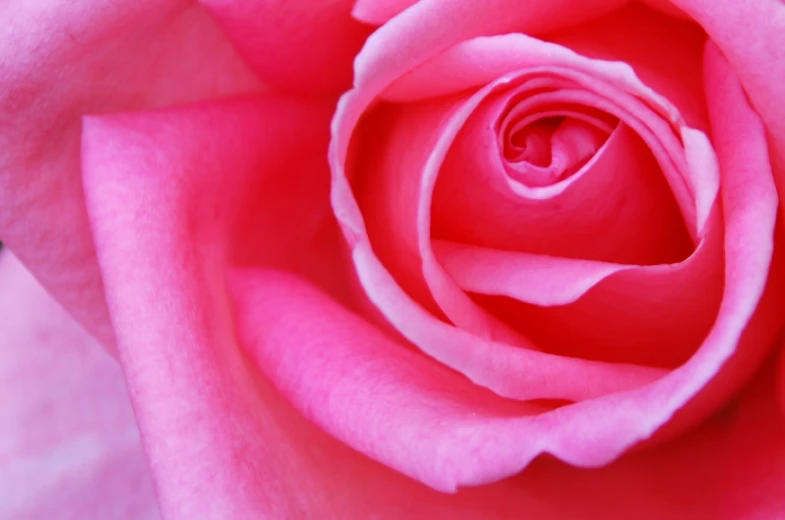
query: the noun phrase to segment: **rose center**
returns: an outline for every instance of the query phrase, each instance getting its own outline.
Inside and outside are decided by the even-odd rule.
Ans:
[[[589,120],[585,120],[567,115],[546,115],[538,114],[521,118],[511,111],[502,122],[499,134],[499,146],[510,177],[530,187],[540,187],[552,185],[569,177],[581,169],[584,164],[593,157],[609,136],[609,130],[601,125],[594,124]]]

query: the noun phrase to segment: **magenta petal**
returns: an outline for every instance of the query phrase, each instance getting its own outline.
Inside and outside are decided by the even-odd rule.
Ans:
[[[11,253],[0,252],[0,318],[3,324],[0,340],[0,498],[0,517],[9,519],[102,518],[155,520],[159,517],[151,480],[139,439],[139,435],[119,367],[52,299]]]
[[[511,251],[499,250],[435,240],[433,246],[437,259],[463,290],[482,294],[507,296],[529,303],[546,306],[561,305],[575,301],[602,280],[619,271],[628,270],[632,266]]]
[[[751,103],[765,124],[770,136],[772,161],[780,194],[785,193],[785,105],[782,101],[785,97],[785,84],[782,80],[785,75],[785,4],[780,0],[762,0],[754,2],[738,2],[734,0],[672,0],[673,4],[684,11],[701,25],[730,63],[749,97]],[[785,220],[785,205],[780,206],[781,217]]]
[[[541,405],[508,401],[477,387],[453,372],[399,345],[359,317],[350,313],[300,279],[280,271],[248,270],[235,276],[232,285],[238,308],[239,334],[262,374],[305,415],[327,431],[362,452],[439,490],[454,491],[456,486],[486,483],[517,472],[541,451],[554,449],[558,428],[538,419],[538,414],[548,410]]]
[[[346,515],[399,517],[408,503],[403,497],[422,497],[426,513],[461,510],[465,517],[483,516],[499,507],[492,498],[502,491],[489,490],[490,499],[473,493],[453,503],[366,460],[303,421],[278,397],[238,348],[232,306],[223,281],[234,233],[254,229],[236,208],[258,201],[248,180],[267,177],[282,169],[292,175],[315,175],[319,170],[309,166],[300,170],[302,155],[319,155],[320,146],[303,154],[274,154],[301,140],[304,131],[322,127],[330,112],[319,104],[275,96],[226,101],[148,113],[89,118],[83,139],[85,192],[123,367],[157,488],[162,514],[168,518],[308,517],[327,518]],[[247,341],[250,347],[279,330],[287,341],[300,336],[290,335],[292,323],[308,332],[310,324],[321,323],[334,335],[365,331],[406,369],[410,360],[429,374],[432,367],[457,391],[452,416],[470,432],[485,430],[485,422],[471,417],[472,403],[501,403],[502,410],[531,408],[527,405],[511,404],[401,346],[358,317],[353,317],[320,291],[293,275],[282,274],[268,294],[256,292],[257,284],[238,287],[260,301],[258,308],[241,304],[236,311],[246,327],[264,324],[252,318],[285,313]],[[499,431],[509,438],[501,443],[452,431],[443,466],[423,464],[425,457],[403,459],[397,468],[413,462],[421,465],[416,474],[441,489],[452,489],[458,482],[481,483],[515,472],[542,448],[535,444],[521,451],[522,430],[511,420]],[[345,370],[341,356],[310,355],[324,337],[310,333],[293,345],[279,363],[306,362],[296,373],[315,375],[307,397],[336,370]],[[607,382],[617,387],[624,382],[619,367],[612,367],[614,377],[595,376],[596,387],[585,389],[585,378],[567,378],[566,385],[581,382],[580,392],[595,392]],[[628,386],[652,380],[659,372],[632,367]],[[472,464],[460,469],[466,445],[482,447],[491,459],[470,455]],[[404,373],[374,362],[378,353],[371,351],[370,366],[399,379]],[[337,341],[337,349],[369,348],[374,344]],[[269,237],[268,248],[288,249],[292,246]],[[265,205],[255,204],[257,220],[268,218]],[[318,263],[323,256],[311,249],[302,254]],[[435,447],[441,438],[427,438],[418,446]],[[296,395],[286,395],[296,404],[310,406]],[[434,404],[445,402],[437,390]],[[389,387],[392,397],[400,391]],[[272,378],[278,387],[284,380]],[[374,427],[372,421],[358,427]]]
[[[493,0],[483,2],[481,6],[474,2],[462,0],[421,0],[385,24],[369,38],[367,43],[357,58],[355,85],[368,90],[369,95],[375,96],[392,81],[429,58],[461,41],[481,35],[501,34],[513,31],[531,34],[539,34],[580,23],[603,15],[624,4],[626,0],[588,0],[578,3],[571,0],[535,0],[522,4],[514,0]]]
[[[710,408],[730,397],[743,382],[752,375],[781,330],[784,318],[780,310],[785,304],[785,265],[782,261],[782,233],[775,228],[778,199],[770,164],[765,129],[759,116],[753,111],[733,70],[714,44],[709,42],[705,49],[704,78],[714,144],[720,165],[725,231],[725,284],[723,298],[714,327],[695,356],[680,371],[688,372],[692,364],[705,379],[698,396],[677,413],[673,423],[677,425],[701,408]],[[711,378],[705,378],[713,356],[724,363]]]
[[[260,89],[257,81],[203,8],[181,1],[96,2],[92,0],[32,2],[20,0],[0,4],[0,111],[3,115],[0,130],[0,237],[53,295],[106,345],[113,341],[82,194],[79,160],[79,139],[83,114],[139,109]]]
[[[546,39],[564,45],[585,56],[612,61],[621,61],[631,66],[642,81],[677,107],[689,126],[705,131],[708,127],[702,72],[703,51],[707,37],[700,27],[689,21],[675,19],[647,8],[638,0],[608,15],[577,27],[573,27],[547,35]]]
[[[547,451],[570,463],[585,465],[608,462],[673,419],[669,426],[679,429],[704,417],[738,389],[759,363],[780,329],[782,316],[777,315],[780,277],[773,277],[767,292],[767,277],[772,261],[777,196],[771,177],[766,175],[768,164],[765,141],[759,121],[746,104],[731,73],[708,52],[707,67],[710,112],[722,183],[717,182],[714,156],[709,153],[682,156],[679,171],[692,174],[683,178],[684,188],[694,193],[696,204],[693,221],[699,231],[711,220],[707,211],[716,194],[718,184],[722,186],[723,218],[725,225],[725,279],[722,302],[715,323],[696,353],[683,365],[647,386],[565,406],[539,417],[551,427],[541,442],[559,444]],[[396,329],[430,355],[502,395],[527,399],[543,389],[565,397],[577,389],[564,386],[573,377],[585,382],[612,368],[601,364],[577,365],[575,361],[489,342],[484,349],[476,349],[476,338],[436,320],[404,293],[375,256],[364,236],[363,219],[343,173],[344,156],[355,120],[374,90],[359,88],[342,98],[333,127],[333,204],[353,251],[353,258],[365,291]],[[488,38],[476,40],[475,45],[487,45],[508,40]],[[740,135],[747,135],[744,148],[728,144]],[[632,85],[635,77],[624,72],[618,79]],[[567,431],[582,430],[582,437],[560,437]],[[687,141],[697,136],[686,132]],[[679,119],[666,108],[665,113]]]
[[[785,423],[772,398],[772,370],[767,370],[722,414],[691,434],[661,447],[629,455],[604,468],[589,470],[573,468],[550,460],[539,460],[519,476],[496,484],[464,489],[453,495],[436,492],[371,461],[310,425],[261,382],[266,428],[258,432],[259,438],[277,448],[258,466],[269,491],[269,508],[242,511],[246,516],[277,518],[418,519],[447,518],[463,520],[535,518],[540,519],[583,518],[598,520],[617,517],[645,519],[719,517],[769,520],[785,509],[782,485],[785,469]],[[144,479],[146,467],[134,433],[126,434],[132,424],[117,370],[94,342],[75,326],[40,289],[29,290],[34,283],[11,257],[4,254],[0,264],[0,306],[18,318],[7,323],[0,344],[6,360],[0,369],[4,398],[0,413],[0,488],[9,492],[0,503],[0,517],[48,520],[57,518],[158,519],[151,487]],[[169,469],[185,476],[206,461],[201,457]],[[222,499],[219,488],[210,485],[205,493],[210,504]],[[100,443],[106,458],[88,459],[94,452],[82,448]],[[65,449],[41,450],[42,442],[58,441]],[[40,341],[42,331],[49,331],[50,348]],[[238,481],[248,494],[261,490]],[[189,520],[195,516],[170,514],[173,520]],[[190,440],[177,432],[174,445]],[[7,378],[12,368],[18,377]]]
[[[563,465],[544,460],[537,462],[509,483],[516,486],[520,493],[530,493],[549,505],[536,518],[585,518],[589,519],[628,518],[655,520],[664,518],[685,519],[702,518],[767,520],[780,517],[785,509],[785,496],[782,492],[785,475],[785,418],[773,399],[774,367],[767,366],[750,386],[744,390],[718,414],[699,428],[680,438],[658,447],[629,454],[609,466],[597,470],[571,471]]]
[[[382,25],[390,19],[418,1],[419,0],[356,0],[352,12],[354,17],[367,23],[378,25]]]
[[[297,505],[277,502],[294,491],[282,491],[293,478],[284,466],[262,471],[270,457],[280,456],[281,437],[263,438],[259,433],[273,427],[262,409],[265,398],[235,343],[229,303],[222,283],[225,264],[243,251],[247,238],[259,245],[253,230],[275,217],[282,226],[285,217],[271,212],[258,191],[271,179],[287,178],[296,184],[305,174],[317,183],[319,171],[326,191],[328,176],[325,154],[330,105],[277,96],[220,101],[155,112],[90,118],[85,121],[83,156],[85,193],[121,359],[157,487],[163,516],[174,518],[241,518],[251,511],[287,517],[291,514],[270,512],[281,506],[286,511]],[[314,205],[290,216],[304,244],[312,244],[304,223],[315,226],[330,215],[324,190],[321,207]],[[266,247],[275,257],[262,259],[273,263],[297,250],[290,233],[267,237]],[[323,259],[313,247],[304,255],[314,264]],[[302,135],[315,128],[313,140],[303,141]]]
[[[372,28],[353,19],[351,15],[352,0],[314,0],[306,2],[291,2],[276,0],[199,0],[214,14],[238,49],[264,81],[276,87],[299,92],[321,92],[340,93],[351,85],[353,60]]]
[[[709,231],[693,254],[681,263],[648,266],[624,265],[472,247],[454,244],[444,248],[442,243],[437,245],[436,251],[442,250],[444,266],[462,287],[479,295],[495,295],[480,298],[484,305],[517,325],[518,329],[544,351],[588,359],[669,367],[676,367],[688,359],[702,343],[714,323],[722,294],[724,264],[722,221],[716,210],[708,226]]]

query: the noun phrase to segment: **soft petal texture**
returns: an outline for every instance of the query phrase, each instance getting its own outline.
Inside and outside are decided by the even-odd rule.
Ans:
[[[222,284],[225,263],[246,256],[245,261],[290,264],[291,255],[303,255],[310,263],[304,271],[318,280],[320,271],[328,273],[330,282],[344,286],[320,249],[320,222],[330,218],[326,195],[328,174],[325,155],[330,104],[276,96],[202,104],[146,114],[93,117],[84,122],[83,153],[85,193],[121,359],[158,490],[162,514],[167,517],[244,518],[256,511],[264,511],[281,496],[296,496],[300,481],[295,472],[284,476],[282,467],[265,470],[270,457],[297,458],[293,453],[281,451],[282,440],[270,443],[259,437],[272,420],[259,409],[260,389],[235,343],[229,303]],[[304,208],[274,202],[296,200],[307,181],[321,187],[321,206],[303,198]],[[253,230],[286,221],[299,233],[257,237]],[[280,184],[273,193],[259,192],[276,181]],[[272,517],[288,516],[277,511]]]
[[[377,25],[381,25],[411,5],[419,0],[356,0],[352,12],[353,16],[360,20]]]
[[[537,73],[550,73],[559,77],[564,76],[588,92],[575,100],[556,99],[591,106],[612,113],[633,127],[647,143],[656,157],[689,225],[697,217],[696,227],[700,230],[716,198],[718,179],[712,168],[689,168],[691,159],[689,142],[685,153],[680,138],[698,145],[701,133],[685,125],[678,108],[641,81],[631,67],[621,62],[588,59],[562,46],[544,42],[519,33],[500,36],[476,38],[462,42],[416,68],[395,81],[385,89],[383,96],[394,101],[408,101],[456,93],[472,87],[479,87],[495,81],[503,85],[513,80],[514,71]],[[354,96],[348,95],[344,98],[347,120],[350,107],[361,108],[363,88],[357,88]],[[598,100],[588,97],[589,93],[600,96]],[[563,80],[555,85],[564,89]],[[705,151],[697,154],[704,161]],[[678,129],[679,135],[674,135],[673,129]]]
[[[294,276],[269,270],[245,270],[233,276],[239,324],[239,337],[262,372],[306,417],[359,450],[437,487],[452,485],[439,482],[449,475],[466,479],[486,463],[495,472],[532,443],[537,421],[527,415],[537,411],[537,407],[504,402],[466,384],[453,374],[397,346]],[[550,518],[581,510],[588,518],[601,518],[607,513],[601,497],[616,493],[615,507],[640,508],[644,518],[655,518],[672,507],[677,518],[689,518],[693,507],[706,510],[717,500],[709,489],[728,489],[717,513],[730,506],[737,512],[752,512],[763,505],[770,507],[780,501],[776,479],[765,482],[756,501],[748,494],[756,491],[735,474],[742,469],[752,482],[762,477],[755,472],[769,464],[765,452],[772,449],[779,459],[785,451],[785,441],[775,433],[783,430],[783,417],[773,409],[771,364],[750,392],[724,414],[732,416],[741,408],[739,419],[718,418],[682,441],[627,457],[603,470],[583,471],[542,461],[511,481],[471,491],[481,495],[495,488],[513,492],[512,483],[518,488],[508,500],[512,508],[526,504],[529,492],[539,497],[546,506],[541,513]],[[685,490],[672,480],[677,475],[686,482],[699,475],[700,492],[691,486],[681,501],[663,500],[642,483],[644,478],[666,497],[676,498]],[[757,426],[766,423],[772,432],[761,445],[753,440]],[[715,449],[727,442],[746,456]],[[560,504],[556,496],[563,493],[579,503]],[[785,469],[771,466],[779,476]]]
[[[588,0],[579,4],[569,0],[534,0],[523,5],[513,0],[495,0],[483,2],[481,9],[476,3],[462,0],[421,0],[375,32],[359,55],[355,64],[355,86],[366,86],[369,95],[376,96],[376,87],[385,85],[428,58],[460,41],[480,35],[498,34],[513,31],[529,34],[538,34],[587,21],[607,13],[624,4],[626,0]]]
[[[352,129],[370,103],[395,80],[438,53],[466,39],[481,35],[503,33],[512,30],[535,34],[551,31],[599,17],[624,4],[626,0],[590,0],[576,5],[568,0],[539,0],[522,5],[512,0],[495,0],[485,3],[480,11],[474,4],[460,0],[422,0],[374,32],[355,60],[355,90],[344,96],[339,103],[333,123],[334,140],[331,146],[331,155],[339,164],[345,161]],[[344,185],[333,188],[333,197],[339,197],[349,187]],[[353,213],[357,209],[343,208],[339,211]]]
[[[238,49],[264,81],[274,86],[291,91],[340,93],[351,85],[353,60],[372,28],[359,22],[351,17],[352,0],[312,0],[305,2],[273,0],[198,0],[214,14]]]
[[[617,517],[690,519],[698,517],[770,519],[782,510],[785,460],[785,423],[772,398],[773,371],[770,366],[755,382],[714,419],[687,436],[665,446],[627,456],[604,469],[582,470],[542,459],[519,476],[493,485],[461,490],[455,495],[440,494],[373,462],[337,442],[299,416],[263,383],[267,428],[259,432],[260,438],[279,447],[275,455],[265,460],[264,469],[282,468],[285,476],[300,484],[294,494],[273,496],[268,508],[249,512],[249,517],[294,518],[300,517],[365,519],[369,517],[394,520],[399,518],[514,519],[523,517],[549,519],[572,517],[603,519]],[[54,399],[80,392],[70,407],[91,403],[89,422],[108,421],[110,433],[118,431],[118,416],[131,417],[122,395],[103,390],[82,395],[84,384],[106,383],[113,389],[121,388],[115,368],[93,342],[86,359],[78,349],[69,356],[77,365],[50,362],[70,350],[63,348],[42,351],[34,365],[37,375],[45,365],[50,371],[45,383],[39,377],[25,383],[25,393],[16,391],[5,396],[16,398],[44,393]],[[157,518],[152,501],[136,501],[142,495],[152,500],[152,490],[136,495],[133,486],[120,485],[117,495],[107,495],[105,485],[114,482],[101,472],[99,480],[88,482],[86,487],[70,487],[62,503],[53,498],[52,489],[46,488],[46,496],[32,502],[33,509],[0,510],[11,518],[102,518],[122,520],[129,518]],[[38,288],[26,295],[36,294],[34,320],[41,320],[40,309],[51,309],[47,328],[55,339],[77,337],[90,343]],[[23,295],[5,283],[11,270],[16,284],[32,283],[12,259],[3,258],[0,273],[3,280],[1,296],[18,314]],[[56,453],[46,452],[31,471],[33,483],[47,482],[45,467],[59,468]],[[28,407],[7,406],[2,407],[3,442],[8,441],[8,427],[20,419],[11,416]],[[144,471],[141,451],[136,447],[137,463],[112,465],[130,476],[134,467]],[[29,360],[39,342],[24,342],[25,348],[15,348],[15,355]],[[50,420],[35,430],[50,435],[63,431]],[[138,506],[148,504],[150,513],[121,509],[130,499]],[[24,337],[38,330],[32,321],[16,322],[25,329]],[[15,477],[3,458],[0,479]],[[80,502],[78,498],[94,492],[103,491],[95,500]],[[102,406],[91,405],[96,397],[107,399]],[[36,491],[29,481],[22,486],[22,491]],[[68,472],[68,481],[74,486],[82,485]],[[93,377],[84,377],[86,366],[93,370]],[[3,489],[17,489],[4,481]],[[172,515],[175,520],[191,517]],[[4,501],[3,505],[20,503]]]
[[[669,518],[688,520],[699,518],[766,520],[779,517],[785,508],[785,442],[785,418],[777,408],[772,392],[776,384],[771,357],[762,372],[757,375],[755,381],[713,418],[686,436],[657,448],[631,454],[603,469],[568,473],[564,467],[547,460],[540,460],[514,480],[520,487],[537,496],[541,503],[558,504],[557,509],[548,509],[534,518],[630,518],[653,519]]]
[[[517,325],[518,329],[545,351],[566,356],[673,368],[681,364],[694,354],[714,324],[722,296],[724,262],[720,216],[715,212],[711,231],[693,254],[683,262],[652,266],[633,266],[457,246],[451,250],[459,256],[446,259],[446,267],[462,287],[472,291],[484,306]]]
[[[685,221],[685,216],[695,216],[695,199],[682,180],[695,170],[706,169],[717,178],[716,161],[705,137],[697,144],[708,151],[707,157],[690,169],[686,164],[684,151],[677,149],[675,161],[666,153],[654,155],[649,144],[657,145],[660,139],[638,120],[631,119],[632,127],[621,121],[602,146],[580,170],[565,180],[543,187],[528,187],[514,179],[495,146],[496,133],[493,120],[503,107],[509,94],[492,101],[491,107],[480,106],[465,122],[444,158],[433,188],[431,215],[431,233],[437,238],[502,249],[628,264],[649,265],[677,262],[687,258],[705,233],[706,215]],[[677,202],[663,173],[665,163],[675,183],[683,188],[681,200]],[[716,182],[706,195],[709,211],[716,197]],[[550,96],[533,96],[557,98],[565,94],[561,91]],[[681,169],[673,168],[674,162],[681,162]],[[643,130],[646,141],[635,130]]]
[[[754,108],[766,125],[770,142],[770,150],[776,181],[781,195],[785,193],[785,90],[785,34],[785,2],[779,0],[741,1],[729,0],[671,0],[672,4],[684,11],[701,25],[726,57],[738,76]],[[780,205],[780,213],[785,223],[785,205]]]
[[[438,333],[425,334],[410,322],[399,324],[406,337],[432,355],[503,395],[523,397],[531,386],[514,384],[521,369],[538,356],[514,349],[488,348],[481,340],[495,340],[537,350],[542,337],[559,336],[541,346],[550,352],[596,360],[676,366],[692,355],[714,322],[722,285],[721,218],[717,213],[708,225],[720,182],[716,158],[705,135],[682,124],[677,110],[640,81],[630,68],[618,63],[585,59],[565,48],[521,35],[472,39],[425,63],[393,84],[393,100],[417,99],[417,103],[389,103],[368,111],[356,132],[356,154],[349,159],[346,174],[356,195],[358,208],[341,187],[341,165],[335,167],[334,205],[350,241],[368,239],[375,255],[408,294],[432,313],[436,307],[456,326],[475,335],[447,340],[453,333],[437,324]],[[680,207],[696,241],[712,227],[714,239],[678,275],[656,289],[662,300],[652,305],[638,289],[656,284],[649,275],[624,277],[578,309],[558,310],[547,321],[527,316],[539,330],[521,330],[529,339],[514,335],[467,296],[440,267],[430,252],[430,230],[435,237],[496,248],[624,262],[653,264],[681,262],[689,245],[662,173],[677,193]],[[604,98],[603,110],[614,111],[636,130],[620,125],[589,170],[575,176],[562,193],[516,192],[506,199],[490,188],[488,165],[500,164],[494,125],[506,97],[491,111],[482,105],[493,89],[514,88],[519,75],[540,89],[555,83],[554,96],[568,79]],[[423,87],[432,95],[453,94],[523,66],[523,72],[502,76],[470,97],[464,96],[419,100]],[[706,298],[697,305],[681,285],[687,282]],[[382,293],[397,301],[394,289],[371,288],[378,299]],[[363,254],[354,257],[370,263],[358,269],[376,269],[376,261]],[[507,323],[515,323],[515,313],[506,313]],[[373,281],[386,286],[381,272]],[[608,314],[598,327],[597,314]],[[670,322],[673,328],[662,328],[660,320]],[[568,324],[578,314],[575,328]],[[677,136],[669,121],[681,131]],[[646,145],[657,152],[653,158]],[[484,145],[476,146],[489,133]]]
[[[526,449],[519,449],[530,437],[536,438],[534,422],[525,418],[547,410],[544,406],[506,401],[474,386],[455,373],[414,352],[402,348],[357,316],[353,316],[296,278],[283,273],[257,270],[233,279],[238,309],[238,335],[268,380],[308,418],[349,445],[379,461],[441,491],[454,491],[457,485],[481,484],[513,473],[521,466],[520,457],[526,457]]]
[[[774,366],[769,366],[755,381],[717,416],[690,434],[664,446],[626,456],[605,468],[584,471],[547,459],[538,460],[523,474],[493,485],[464,489],[453,495],[438,493],[370,460],[333,439],[301,417],[261,380],[259,385],[264,399],[265,428],[257,432],[260,441],[276,447],[262,466],[265,475],[276,475],[292,482],[291,493],[272,494],[265,508],[249,511],[244,517],[381,519],[420,518],[453,518],[462,520],[538,518],[554,520],[569,517],[596,519],[616,518],[675,519],[711,518],[769,520],[785,508],[782,482],[785,477],[785,421],[773,398]],[[5,449],[16,439],[28,445],[31,439],[58,438],[68,425],[96,426],[103,442],[117,437],[130,415],[115,366],[34,283],[9,254],[0,259],[0,306],[18,316],[24,311],[29,319],[9,322],[2,339],[20,338],[22,344],[2,344],[1,354],[15,361],[3,366],[32,369],[39,376],[45,368],[47,377],[5,379],[9,372],[3,372],[4,405],[0,410],[0,441]],[[105,460],[116,473],[98,472],[96,479],[74,479],[73,467],[54,488],[48,487],[52,473],[63,469],[61,454],[51,451],[37,454],[35,465],[27,468],[23,479],[7,465],[30,455],[16,450],[11,458],[0,458],[0,488],[14,493],[0,502],[0,516],[19,519],[83,518],[129,519],[157,518],[150,486],[137,488],[127,480],[114,481],[110,474],[132,478],[146,472],[141,452],[129,436],[118,437],[125,452],[113,444]],[[64,396],[75,397],[31,431],[24,419],[42,408],[29,406],[31,397],[61,404]],[[36,335],[46,329],[50,341],[77,339],[50,350]],[[82,469],[94,463],[79,450],[68,461],[79,461]],[[209,501],[221,499],[217,487],[206,487]],[[74,414],[79,406],[89,406],[89,415]],[[17,507],[25,497],[33,498],[24,510]],[[190,515],[169,515],[173,520],[189,520]],[[183,467],[171,466],[170,471],[184,473]],[[24,406],[8,405],[21,398]],[[179,435],[176,442],[183,442],[188,436]],[[11,431],[23,423],[26,429]],[[46,495],[32,495],[42,489]]]
[[[778,203],[762,121],[751,107],[733,70],[714,44],[710,41],[706,46],[704,61],[704,79],[713,139],[722,173],[722,199],[725,223],[725,288],[717,322],[703,345],[711,345],[724,332],[732,330],[735,320],[745,315],[749,321],[742,334],[737,337],[737,344],[727,353],[731,354],[714,378],[698,391],[694,399],[676,413],[669,426],[676,430],[682,421],[688,421],[693,410],[716,405],[733,395],[735,385],[751,376],[762,358],[781,332],[784,318],[781,311],[785,304],[785,262],[783,258],[783,228],[777,224],[775,212]],[[753,283],[764,285],[763,290],[748,293],[743,281],[748,275]],[[726,311],[738,305],[738,309],[748,308],[747,312],[735,315]],[[767,272],[768,280],[760,279],[759,274]],[[758,298],[751,300],[746,298],[756,294]],[[701,355],[700,350],[692,361]]]
[[[702,154],[682,156],[682,179],[695,197],[694,221],[698,230],[707,222],[718,184],[722,186],[722,217],[725,224],[725,278],[722,302],[711,330],[689,361],[655,382],[639,388],[559,408],[541,416],[551,427],[536,436],[539,447],[526,446],[518,462],[524,466],[541,450],[574,464],[591,465],[607,462],[638,441],[646,439],[667,422],[671,432],[694,423],[716,408],[745,382],[768,351],[781,328],[782,265],[777,261],[767,288],[767,275],[772,264],[777,196],[768,168],[766,142],[758,118],[746,103],[730,68],[711,48],[706,55],[706,88],[710,89],[709,110],[722,179],[701,177],[708,168],[688,168],[713,157]],[[535,370],[505,372],[511,367],[509,353],[489,341],[483,350],[463,343],[459,333],[442,323],[409,298],[379,262],[366,241],[361,208],[354,201],[344,173],[344,162],[354,125],[367,106],[395,76],[407,52],[391,62],[389,50],[374,48],[374,38],[384,33],[384,27],[371,38],[357,63],[358,71],[377,71],[377,75],[366,77],[358,73],[357,87],[343,98],[333,121],[332,165],[333,169],[333,204],[353,253],[353,258],[365,291],[382,312],[407,339],[439,360],[469,376],[472,380],[507,396],[533,395],[541,385],[527,386],[534,381],[512,376],[516,373],[539,374],[553,363],[539,353],[514,354],[542,360]],[[638,82],[631,70],[610,63],[602,72],[614,75],[616,84],[623,84],[657,107],[665,119],[678,124],[678,114],[667,102]],[[385,26],[415,22],[406,17],[428,2],[421,2]],[[584,432],[580,439],[560,437],[566,430]],[[436,16],[417,22],[439,24],[442,19]],[[740,135],[745,135],[745,148],[733,144]],[[682,145],[675,143],[670,157],[675,157]],[[682,136],[689,139],[695,135],[682,130]],[[564,59],[576,59],[568,53],[559,55]],[[500,66],[497,62],[486,61],[491,68]],[[495,40],[479,38],[479,45]]]
[[[207,12],[184,1],[41,1],[13,0],[0,3],[0,145],[0,237],[54,296],[106,345],[111,343],[112,335],[85,210],[80,178],[79,153],[80,118],[83,114],[146,108],[258,89],[259,83],[238,57]]]
[[[435,237],[508,249],[642,263],[681,262],[692,247],[678,211],[655,159],[633,131],[621,125],[587,170],[572,177],[573,184],[554,195],[501,194],[503,181],[491,177],[501,169],[492,112],[477,108],[451,144],[442,137],[454,131],[464,100],[460,98],[385,105],[368,113],[357,131],[356,154],[348,171],[373,251],[405,291],[432,312],[437,306],[430,300],[431,291],[453,323],[479,336],[583,358],[674,366],[689,358],[712,325],[721,294],[722,276],[721,218],[715,214],[711,224],[713,239],[682,265],[662,269],[656,274],[630,274],[596,292],[572,315],[555,309],[558,318],[519,317],[518,322],[540,325],[534,344],[501,328],[493,317],[458,303],[468,298],[460,291],[447,292],[451,279],[439,278],[429,254],[431,230]],[[717,177],[716,162],[704,136],[697,144],[688,141],[689,150],[708,148],[708,158],[691,167],[705,178]],[[496,365],[507,368],[505,379],[516,379],[521,366],[510,361]],[[707,182],[705,200],[712,201],[717,183]],[[657,292],[656,304],[643,297],[652,285]],[[705,296],[696,302],[685,285]],[[443,166],[438,157],[450,145]],[[446,348],[456,352],[463,341],[453,340],[455,346]],[[476,349],[484,351],[488,348],[475,338]],[[542,336],[552,336],[552,342],[539,344]],[[429,193],[436,183],[432,207]],[[630,149],[639,153],[634,161]],[[512,357],[527,357],[525,352]]]
[[[494,145],[497,137],[494,123],[506,101],[494,101],[494,110],[476,108],[451,146],[438,177],[433,198],[431,229],[433,237],[492,249],[622,263],[635,267],[626,274],[602,284],[575,305],[548,309],[538,307],[548,300],[551,305],[570,302],[544,295],[527,294],[527,288],[499,278],[496,261],[483,263],[493,286],[504,286],[505,294],[539,305],[522,308],[507,300],[479,301],[545,351],[582,358],[675,367],[691,356],[703,340],[714,321],[722,289],[722,220],[717,210],[708,218],[716,199],[719,177],[716,157],[704,133],[682,126],[682,145],[668,126],[617,113],[648,138],[645,143],[627,124],[620,124],[589,164],[566,181],[548,187],[523,190],[510,181]],[[504,36],[467,42],[467,52],[471,46],[508,52],[520,45],[519,59],[534,60],[537,44],[530,39]],[[693,247],[663,174],[669,164],[672,186],[681,186],[681,206],[701,244],[692,256],[688,255]],[[610,62],[596,62],[598,70],[625,85],[637,84]],[[458,70],[470,72],[459,77],[463,80],[491,65],[497,54],[488,54],[486,60],[469,60]],[[583,60],[551,45],[541,45],[543,54],[561,59],[572,59],[578,67]],[[425,100],[400,107],[401,114],[415,114],[433,101]],[[669,151],[654,157],[650,150],[662,142],[670,142]],[[477,293],[500,294],[487,286],[472,286]],[[526,278],[525,265],[521,263],[509,270]],[[601,280],[597,278],[580,293],[573,293],[573,301]],[[363,212],[373,240],[372,215]],[[546,79],[531,87],[541,96]],[[366,183],[371,185],[381,169],[374,168]],[[625,92],[605,95],[619,103]],[[412,123],[400,127],[424,135]],[[618,106],[608,103],[607,111],[619,111]],[[416,74],[405,77],[405,82],[415,82]],[[400,208],[387,220],[399,219]],[[638,84],[636,91],[645,93],[645,86]],[[512,52],[507,57],[512,63],[517,55]]]
[[[422,107],[392,105],[369,118],[368,125],[357,130],[358,135],[363,136],[357,145],[356,164],[346,173],[353,181],[358,203],[363,214],[368,239],[376,253],[407,292],[432,311],[442,310],[456,325],[483,338],[498,339],[518,344],[525,341],[496,320],[480,310],[447,279],[430,252],[428,225],[430,206],[430,191],[439,166],[438,161],[428,161],[433,149],[448,146],[440,142],[444,130],[451,126],[451,120],[455,107],[462,109],[462,104],[449,101]],[[413,134],[419,136],[415,142],[410,139]]]
[[[703,51],[707,37],[700,27],[688,20],[675,19],[652,10],[634,1],[626,6],[606,16],[578,26],[548,34],[544,38],[568,47],[582,55],[599,59],[622,61],[632,67],[636,74],[646,84],[676,107],[689,126],[705,131],[708,127],[702,70]]]
[[[159,517],[152,485],[120,369],[95,340],[89,337],[51,298],[9,251],[0,253],[0,318],[3,324],[0,340],[0,517],[7,519],[58,519],[155,520]]]

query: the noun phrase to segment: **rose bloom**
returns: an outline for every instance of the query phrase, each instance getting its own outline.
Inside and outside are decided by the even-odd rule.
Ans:
[[[80,519],[411,518],[779,518],[785,516],[785,432],[782,335],[785,318],[785,264],[781,191],[785,185],[785,4],[780,0],[319,0],[311,2],[256,0],[10,0],[0,3],[0,292],[0,518]]]

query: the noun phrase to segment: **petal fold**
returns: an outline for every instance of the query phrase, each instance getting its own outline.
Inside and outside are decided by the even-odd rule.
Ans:
[[[95,340],[82,330],[46,292],[10,252],[3,250],[0,254],[0,317],[4,325],[0,339],[0,502],[0,517],[39,520],[55,518],[89,518],[157,520],[159,515],[152,482],[120,369]]]
[[[0,237],[56,299],[107,346],[114,340],[86,213],[80,174],[79,141],[83,114],[142,109],[212,97],[259,90],[261,86],[204,9],[179,0],[127,2],[82,0],[43,2],[10,1],[0,4],[0,16],[4,21],[0,30],[0,155]]]
[[[339,94],[351,85],[353,60],[372,28],[351,17],[352,0],[317,0],[301,3],[272,0],[200,0],[214,15],[242,55],[265,82],[286,91]]]
[[[82,143],[86,199],[121,361],[158,492],[162,515],[168,518],[242,518],[255,515],[278,517],[301,517],[303,505],[281,499],[299,495],[302,472],[289,470],[301,459],[288,445],[265,407],[271,397],[236,345],[230,303],[223,283],[226,266],[232,261],[289,265],[293,255],[309,260],[301,271],[320,281],[319,262],[338,286],[344,286],[319,249],[324,239],[316,237],[322,225],[331,222],[326,193],[328,174],[325,155],[330,104],[282,96],[262,96],[203,103],[153,112],[87,118]],[[278,235],[254,234],[255,229],[269,230],[273,220],[279,228]],[[270,460],[287,460],[285,464],[267,466]],[[311,204],[316,194],[323,206]],[[293,200],[294,207],[275,202]]]

